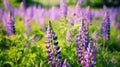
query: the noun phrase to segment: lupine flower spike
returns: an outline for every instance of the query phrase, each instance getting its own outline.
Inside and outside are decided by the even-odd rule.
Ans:
[[[60,13],[61,17],[64,17],[64,19],[67,15],[68,8],[67,5],[66,0],[60,0]]]
[[[16,31],[15,32],[15,28],[14,24],[15,24],[13,15],[12,15],[11,11],[8,11],[7,20],[7,35],[9,36],[14,35]]]
[[[10,10],[11,8],[10,3],[9,5],[9,0],[4,0],[4,7],[6,10]]]
[[[82,18],[81,23],[82,23],[78,32],[79,32],[77,35],[76,43],[77,47],[76,51],[77,51],[78,56],[78,60],[82,65],[82,67],[94,67],[95,63],[96,65],[95,58],[95,50],[94,43],[93,42],[89,42],[89,36],[88,31],[83,21],[84,21]]]
[[[76,49],[78,56],[78,61],[81,62],[83,60],[84,56],[83,55],[85,50],[86,52],[89,42],[89,34],[86,26],[85,26],[83,18],[81,20],[81,25],[78,31],[78,33],[76,37],[76,41],[77,49]]]
[[[104,41],[108,41],[110,38],[110,20],[108,11],[106,11],[105,14],[102,24],[101,32],[101,36],[106,40]]]
[[[71,31],[70,30],[71,24],[69,24],[68,29],[66,35],[66,37],[67,43],[65,44],[70,45],[71,45],[72,41],[72,36],[73,38]]]
[[[89,5],[86,9],[86,11],[85,16],[87,24],[86,22],[87,26],[88,25],[92,24],[92,13]]]
[[[88,48],[87,49],[84,53],[84,58],[81,62],[82,66],[85,67],[94,67],[96,63],[95,60],[95,53],[96,49],[95,51],[95,46],[92,41],[91,43],[90,41]]]
[[[77,18],[80,18],[81,16],[80,11],[81,13],[81,5],[83,1],[84,0],[78,0],[77,5],[76,3],[75,13]]]
[[[26,9],[25,0],[23,0],[20,5],[19,11],[19,15],[22,17],[24,17],[24,16]]]
[[[92,35],[92,38],[95,45],[98,51],[100,48],[98,45],[98,32],[96,28]]]
[[[46,44],[48,45],[46,47],[47,51],[46,51],[48,54],[48,60],[50,63],[51,67],[61,67],[62,66],[62,62],[61,60],[62,56],[59,54],[61,53],[60,48],[58,45],[57,36],[55,36],[55,33],[52,27],[51,23],[50,21],[48,26],[47,33],[47,37],[46,35],[47,40]]]

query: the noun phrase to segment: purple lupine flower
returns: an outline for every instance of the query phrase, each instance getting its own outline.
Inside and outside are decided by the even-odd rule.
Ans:
[[[42,17],[38,20],[40,20],[40,24],[41,28],[42,31],[46,31],[45,27],[46,23],[45,22],[45,18]]]
[[[72,39],[72,32],[71,34],[70,30],[68,30],[66,36],[66,40],[68,40]]]
[[[77,18],[80,18],[81,16],[81,5],[82,1],[80,0],[78,0],[77,5],[76,3],[75,13]]]
[[[105,15],[102,23],[101,31],[101,35],[105,40],[109,40],[110,38],[110,20],[108,10],[106,13],[105,11]]]
[[[7,35],[9,36],[14,35],[16,31],[15,32],[15,28],[14,24],[15,24],[13,15],[11,11],[8,11],[7,17],[6,21],[7,19]]]
[[[103,11],[107,12],[106,11],[108,10],[106,5],[103,6]]]
[[[10,11],[12,14],[13,16],[14,14],[14,8],[11,7],[9,3],[9,0],[4,0],[3,4],[4,2],[4,7],[6,11]]]
[[[2,24],[5,29],[7,27],[6,23],[7,25],[7,18],[6,18],[8,14],[7,15],[7,11],[4,11],[2,17]]]
[[[68,30],[66,34],[67,45],[71,45],[72,41],[71,43],[72,38],[72,34],[70,30],[68,28]]]
[[[92,42],[90,43],[89,44],[89,45],[87,49],[84,53],[84,58],[81,62],[82,66],[85,67],[94,67],[96,63],[95,60],[95,50],[96,52],[94,44]]]
[[[81,19],[81,23],[82,23],[78,31],[79,32],[76,37],[76,41],[77,49],[76,49],[78,56],[78,61],[81,62],[83,58],[83,54],[85,50],[86,52],[89,42],[89,34],[87,28],[84,23],[83,21],[85,20]]]
[[[28,8],[27,9],[25,13],[26,13],[25,16],[26,14],[28,19],[33,19],[33,6],[32,6]]]
[[[92,39],[97,42],[98,42],[98,34],[97,30],[95,30],[92,35]]]
[[[1,7],[0,10],[0,20],[2,17],[3,13]]]
[[[78,2],[79,4],[79,6],[81,6],[83,2],[83,0],[78,0],[77,4]]]
[[[92,23],[92,15],[91,10],[89,5],[86,9],[85,16],[87,24],[86,22],[86,24],[89,25]]]
[[[4,7],[6,10],[10,10],[11,8],[10,3],[9,5],[9,0],[4,0]]]
[[[98,44],[98,32],[99,31],[95,30],[92,35],[92,38],[94,42],[95,46],[97,50],[100,50],[100,48]]]
[[[73,9],[69,9],[68,11],[68,15],[69,15],[67,18],[67,19],[70,24],[74,24],[75,18],[74,20],[75,14],[75,13]]]
[[[52,67],[61,67],[62,66],[62,62],[61,60],[62,56],[59,54],[61,53],[60,48],[58,45],[57,36],[55,36],[55,33],[52,27],[51,23],[50,21],[48,26],[47,33],[47,37],[46,35],[47,40],[46,44],[48,45],[46,47],[48,55],[48,60],[50,63]]]
[[[13,8],[13,10],[14,16],[18,16],[18,9],[17,8]]]
[[[116,24],[116,20],[118,13],[117,11],[113,6],[110,11],[110,20],[112,25],[115,25]]]
[[[71,65],[67,62],[66,58],[63,63],[62,67],[71,67]]]
[[[67,15],[68,8],[67,5],[66,0],[60,0],[60,13],[61,17],[64,17],[64,19]]]
[[[26,15],[25,17],[24,15],[24,21],[23,19],[25,26],[25,28],[28,35],[31,30],[30,18]]]
[[[20,5],[19,11],[19,15],[22,17],[24,17],[25,11],[26,11],[26,7],[25,0],[23,0]]]
[[[58,18],[58,11],[57,7],[53,6],[50,12],[50,17],[52,21],[59,19]]]
[[[85,47],[85,51],[87,49],[89,42],[89,32],[87,26],[86,26],[84,21],[86,20],[82,19],[82,25],[83,25],[82,29],[83,33],[82,32],[83,43]]]
[[[24,13],[26,13],[24,15],[24,19],[23,17],[25,25],[27,33],[29,33],[31,31],[31,27],[30,20],[33,19],[33,7],[29,7]]]
[[[33,15],[33,20],[37,23],[39,23],[39,20],[41,16],[40,17],[41,9],[42,9],[39,5],[38,7],[34,7],[33,10],[34,10]],[[37,13],[39,14],[36,14]]]

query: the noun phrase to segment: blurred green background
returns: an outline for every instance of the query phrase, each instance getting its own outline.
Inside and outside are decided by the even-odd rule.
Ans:
[[[84,0],[84,3],[81,5],[84,7],[88,6],[88,5],[92,7],[93,8],[102,8],[104,4],[105,5],[108,7],[114,7],[112,6],[117,7],[119,7],[120,5],[120,0]],[[48,8],[49,8],[54,5],[58,5],[59,7],[59,1],[61,0],[43,0],[45,1],[41,0],[26,0],[27,7],[28,6],[33,5],[37,5],[35,6],[40,5],[43,7]],[[19,7],[19,5],[22,0],[9,0],[11,5],[15,7]],[[77,0],[67,0],[67,4],[70,6],[75,6],[77,2]],[[0,0],[0,6],[3,6],[2,2],[4,1],[2,0]]]

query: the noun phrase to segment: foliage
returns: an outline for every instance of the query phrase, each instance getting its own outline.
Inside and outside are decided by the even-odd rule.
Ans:
[[[40,26],[35,23],[33,22],[35,21],[31,21],[32,26],[32,30],[30,35],[28,38],[25,34],[23,22],[20,19],[19,21],[20,17],[16,17],[18,18],[15,18],[16,23],[15,25],[17,32],[16,30],[16,35],[8,37],[5,34],[3,29],[0,29],[0,31],[3,31],[0,34],[0,67],[2,67],[9,64],[13,67],[19,67],[23,66],[27,67],[31,66],[40,67],[48,67],[49,65],[49,64],[46,57],[47,57],[46,52],[45,45],[46,47],[45,40],[46,42],[45,35],[46,33],[41,31],[40,28]],[[80,66],[76,58],[77,58],[76,50],[75,39],[79,25],[77,24],[75,24],[70,28],[72,32],[73,38],[73,43],[72,41],[71,45],[66,45],[67,40],[65,39],[68,25],[69,25],[67,21],[64,19],[59,20],[61,21],[56,21],[52,22],[52,25],[57,36],[58,36],[59,44],[61,47],[61,53],[63,57],[62,59],[67,59],[67,60],[71,65],[72,67],[76,66],[76,67]],[[107,43],[106,44],[106,49],[104,52],[103,50],[97,51],[96,60],[97,62],[96,67],[114,67],[112,66],[116,65],[116,67],[119,67],[120,60],[119,56],[120,56],[119,48],[120,49],[119,43],[116,39],[117,36],[120,32],[120,31],[116,31],[112,26],[111,31],[111,40]],[[102,26],[98,23],[95,23],[95,22],[90,26],[89,31],[91,35],[96,28],[100,31],[100,26]],[[102,40],[99,36],[99,45],[101,48],[102,44]],[[46,27],[48,24],[47,22]],[[37,38],[37,42],[36,40]],[[24,30],[21,30],[22,29]],[[114,33],[115,32],[117,33]]]

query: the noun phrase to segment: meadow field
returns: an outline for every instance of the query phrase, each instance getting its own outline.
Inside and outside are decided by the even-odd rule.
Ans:
[[[120,67],[120,7],[109,7],[109,8],[105,5],[101,6],[104,8],[92,8],[89,6],[83,7],[81,6],[84,1],[84,0],[52,0],[35,0],[28,3],[27,4],[28,0],[24,0],[19,2],[17,2],[14,0],[2,0],[4,1],[0,1],[0,67]],[[36,4],[38,5],[33,5]]]

